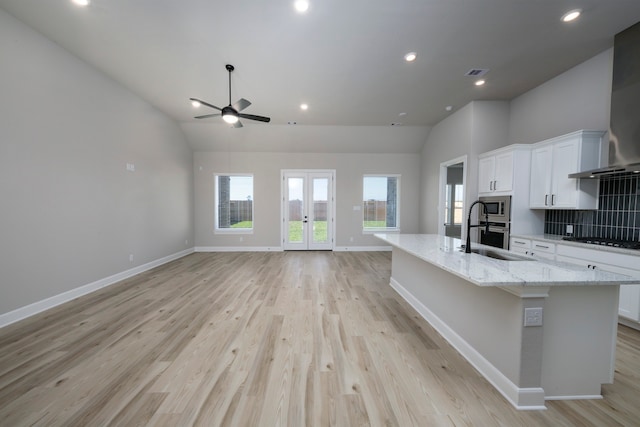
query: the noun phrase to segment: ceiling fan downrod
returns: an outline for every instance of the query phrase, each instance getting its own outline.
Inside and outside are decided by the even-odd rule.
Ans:
[[[231,106],[232,105],[231,102],[231,72],[234,71],[234,66],[230,64],[226,64],[226,69],[228,70],[229,74],[229,104],[227,105]]]

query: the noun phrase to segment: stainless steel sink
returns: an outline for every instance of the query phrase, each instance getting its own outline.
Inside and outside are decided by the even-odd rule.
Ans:
[[[509,261],[534,261],[534,258],[508,253],[498,252],[493,250],[481,248],[472,248],[470,252],[480,255],[500,260]],[[464,252],[463,247],[459,251]]]

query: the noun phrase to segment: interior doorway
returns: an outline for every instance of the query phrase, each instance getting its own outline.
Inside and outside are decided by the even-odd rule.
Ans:
[[[282,227],[283,249],[288,250],[334,250],[335,214],[334,202],[335,184],[335,171],[319,170],[282,170]]]
[[[466,222],[464,212],[465,207],[466,167],[467,155],[442,163],[441,162],[440,185],[439,233],[450,237],[461,238],[463,228]]]

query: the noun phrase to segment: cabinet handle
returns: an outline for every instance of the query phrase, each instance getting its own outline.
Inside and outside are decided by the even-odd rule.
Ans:
[[[514,243],[519,244],[525,244],[525,242],[521,241],[514,240]]]
[[[490,181],[490,191],[493,191],[493,181]]]
[[[546,194],[545,197],[545,206],[548,206],[548,194]]]
[[[596,269],[596,265],[588,264],[587,268],[588,266],[588,270],[589,269],[595,270]]]
[[[555,194],[552,194],[551,200],[551,204],[552,206],[555,205]]]
[[[547,249],[549,249],[549,247],[547,246],[536,244],[535,247]]]
[[[497,180],[495,180],[494,183],[494,191],[497,190]]]

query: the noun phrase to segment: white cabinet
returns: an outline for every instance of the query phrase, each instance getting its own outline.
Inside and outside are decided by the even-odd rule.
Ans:
[[[558,245],[556,260],[581,265],[590,269],[599,269],[627,275],[637,276],[640,271],[639,263],[640,257],[636,256],[603,251],[566,245]],[[636,285],[620,285],[619,315],[634,322],[631,326],[638,328],[640,324],[635,324],[640,322],[640,284]]]
[[[568,178],[568,174],[600,167],[601,141],[604,132],[598,131],[580,131],[534,144],[531,156],[531,178],[529,208],[534,209],[597,209],[599,180]]]
[[[511,150],[497,154],[488,154],[480,155],[478,167],[479,171],[478,178],[478,191],[480,195],[487,195],[504,192],[509,192],[513,190],[514,160],[513,152]]]
[[[510,240],[510,251],[521,253],[537,258],[541,258],[551,260],[555,259],[556,244],[541,241],[533,240],[516,237],[512,237]]]

